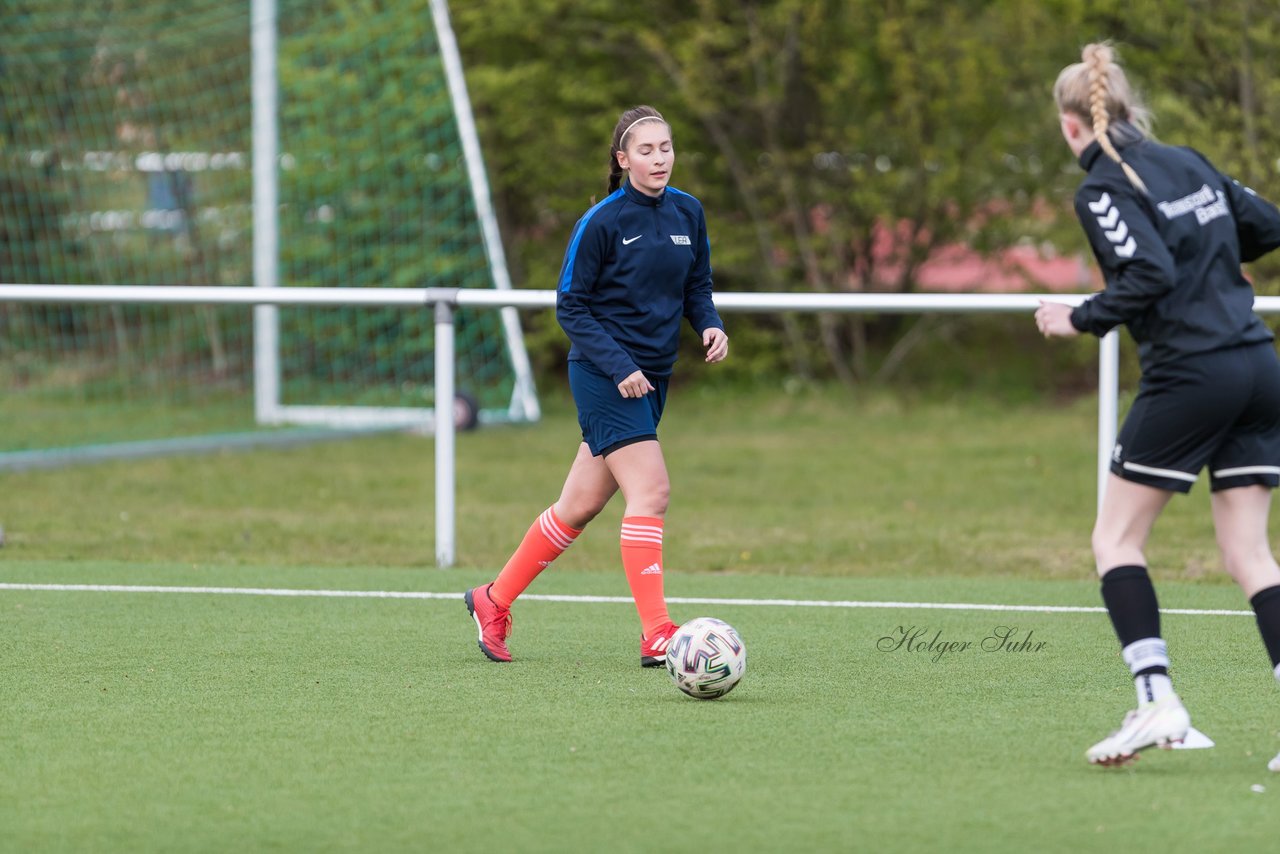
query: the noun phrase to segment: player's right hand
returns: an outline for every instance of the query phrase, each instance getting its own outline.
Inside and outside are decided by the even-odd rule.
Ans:
[[[1046,338],[1055,337],[1074,337],[1080,334],[1071,321],[1071,316],[1073,308],[1069,305],[1041,300],[1040,305],[1035,314],[1035,319],[1039,330]]]
[[[642,397],[648,393],[655,390],[641,370],[636,370],[617,385],[622,398],[637,398]]]

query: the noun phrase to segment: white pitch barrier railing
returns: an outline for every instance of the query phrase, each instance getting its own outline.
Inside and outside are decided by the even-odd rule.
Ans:
[[[488,308],[547,309],[555,306],[556,292],[548,290],[509,291],[443,288],[337,288],[295,287],[266,289],[250,287],[0,285],[0,303],[83,304],[207,304],[261,306],[365,306],[433,308],[435,321],[435,370],[436,400],[452,401],[455,380],[454,315],[456,308]],[[829,312],[876,314],[893,313],[1033,313],[1044,300],[1078,305],[1087,294],[999,294],[759,293],[734,292],[715,294],[716,309],[726,313]],[[435,450],[436,560],[440,568],[454,565],[456,552],[455,428],[452,417],[434,419]],[[1119,337],[1115,330],[1100,340],[1097,475],[1097,499],[1100,507],[1117,430]],[[1260,314],[1280,313],[1280,297],[1258,297],[1254,306]]]

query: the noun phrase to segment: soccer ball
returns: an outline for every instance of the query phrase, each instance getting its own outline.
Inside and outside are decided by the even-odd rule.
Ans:
[[[725,695],[737,685],[746,670],[746,649],[736,630],[724,621],[709,617],[700,617],[685,623],[674,633],[667,648],[666,661],[667,670],[678,688],[689,696],[700,699],[714,699]]]

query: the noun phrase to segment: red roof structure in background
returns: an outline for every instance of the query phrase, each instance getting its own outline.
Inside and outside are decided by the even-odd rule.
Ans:
[[[924,292],[973,292],[984,293],[1049,292],[1089,292],[1101,289],[1103,282],[1099,271],[1092,258],[1082,253],[1061,256],[1048,244],[1038,247],[1028,243],[1006,249],[988,257],[964,244],[949,244],[934,250],[928,259],[918,267],[915,276],[916,290]],[[895,236],[893,228],[878,228],[873,249],[876,265],[875,279],[877,288],[896,289],[902,273],[902,264],[892,261],[901,254],[894,241],[907,238],[902,231]]]
[[[1062,255],[1049,242],[1038,246],[1028,242],[986,256],[961,242],[937,247],[914,272],[914,290],[921,292],[1030,293],[1042,292],[1073,293],[1099,291],[1103,285],[1102,277],[1092,257],[1080,252]],[[920,237],[913,235],[910,221],[898,220],[890,225],[883,220],[874,227],[871,252],[873,267],[872,290],[892,293],[901,287],[908,242]],[[817,204],[809,210],[810,226],[817,235],[828,235],[831,227],[831,208]],[[859,272],[850,271],[849,290],[863,289]],[[1037,213],[1043,218],[1050,212],[1042,207]]]
[[[1032,246],[1016,246],[988,258],[963,245],[951,245],[934,252],[916,273],[918,290],[932,292],[1077,292],[1098,290],[1102,283],[1096,264],[1081,254],[1066,256],[1047,254]]]

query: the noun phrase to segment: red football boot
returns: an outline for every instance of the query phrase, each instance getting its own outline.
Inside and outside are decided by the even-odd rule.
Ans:
[[[478,645],[487,657],[494,662],[509,662],[513,659],[506,645],[506,638],[511,635],[512,621],[509,609],[498,606],[489,595],[490,584],[467,591],[464,596],[467,607],[479,630]]]
[[[645,638],[642,633],[640,646],[641,666],[646,668],[653,667],[663,667],[666,663],[666,651],[671,638],[679,627],[673,623],[668,623],[665,627],[654,633],[652,639]]]

